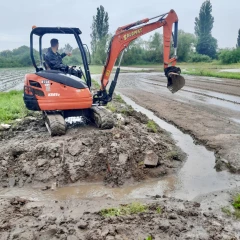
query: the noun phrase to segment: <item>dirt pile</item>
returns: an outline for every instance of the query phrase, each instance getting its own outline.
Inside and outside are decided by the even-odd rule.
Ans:
[[[147,211],[130,215],[103,217],[100,213],[101,208],[96,209],[96,202],[92,201],[76,201],[71,200],[64,202],[49,202],[46,206],[46,202],[30,202],[16,198],[8,200],[2,200],[0,207],[1,214],[0,225],[0,239],[35,239],[39,240],[48,239],[55,239],[74,240],[78,239],[105,240],[114,240],[127,239],[131,240],[142,239],[202,239],[224,239],[233,240],[238,239],[237,230],[234,226],[235,222],[230,219],[226,220],[210,211],[203,213],[199,203],[179,200],[171,198],[164,198],[153,200],[145,200]],[[106,200],[98,199],[99,205],[106,204]]]
[[[157,134],[147,127],[148,119],[143,115],[133,111],[128,111],[124,110],[125,115],[120,115],[115,112],[116,126],[110,130],[100,130],[93,126],[87,125],[68,129],[67,134],[59,137],[50,137],[48,134],[41,117],[34,118],[30,117],[12,127],[10,130],[0,132],[0,174],[1,186],[8,187],[30,185],[50,185],[54,183],[60,186],[81,181],[103,181],[112,186],[118,186],[126,183],[143,180],[149,177],[159,177],[171,172],[180,167],[182,158],[170,137],[163,131],[158,128]],[[157,167],[151,168],[146,168],[144,162],[154,157]],[[121,104],[120,111],[127,106]]]

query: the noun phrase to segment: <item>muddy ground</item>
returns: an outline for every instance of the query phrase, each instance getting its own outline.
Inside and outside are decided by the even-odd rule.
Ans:
[[[227,216],[221,210],[222,205],[216,206],[214,199],[222,197],[224,193],[214,193],[211,199],[208,195],[193,201],[186,201],[164,196],[145,196],[141,199],[117,200],[108,195],[97,197],[75,199],[70,195],[65,200],[55,196],[50,198],[57,190],[67,186],[96,182],[111,188],[123,187],[153,178],[160,179],[165,176],[176,173],[184,165],[185,156],[175,145],[168,133],[157,127],[157,134],[147,127],[148,119],[115,99],[115,104],[110,108],[115,112],[116,126],[110,130],[98,130],[92,124],[70,127],[65,136],[50,138],[44,124],[40,117],[29,117],[20,122],[13,125],[10,130],[0,132],[0,239],[65,239],[69,240],[82,239],[106,239],[110,240],[131,239],[233,239],[240,239],[240,227],[239,220]],[[231,117],[238,119],[237,111],[215,107],[210,105],[206,107],[182,96],[176,95],[169,97],[169,93],[163,90],[161,94],[155,95],[163,87],[143,82],[142,73],[137,78],[126,74],[127,78],[122,75],[118,90],[129,96],[141,105],[152,110],[159,116],[175,124],[192,135],[200,142],[215,150],[216,156],[231,165],[232,170],[238,171],[238,125],[229,120],[229,112]],[[149,206],[146,212],[126,216],[104,217],[100,214],[103,208],[115,207],[137,201]],[[43,198],[28,196],[28,192],[23,189],[37,189],[43,193]],[[143,165],[146,159],[157,160],[157,167],[150,168]],[[231,205],[232,194],[225,193],[226,197],[225,205]],[[227,164],[220,164],[218,168],[223,169]],[[19,189],[23,192],[22,197],[18,197]],[[12,197],[4,193],[12,192]],[[157,83],[153,78],[150,83]],[[117,113],[121,113],[124,120],[120,117]]]
[[[113,206],[119,206],[120,202],[107,199],[100,199],[75,201],[71,200],[65,201],[37,202],[33,202],[17,198],[7,199],[9,200],[2,199],[0,206],[1,217],[0,224],[0,239],[20,239],[24,240],[29,239],[61,239],[74,240],[79,239],[100,240],[104,239],[111,240],[134,240],[139,239],[143,240],[151,236],[149,239],[197,239],[201,240],[216,239],[220,240],[225,239],[232,240],[239,239],[239,224],[231,219],[226,217],[221,214],[217,214],[209,208],[209,211],[202,211],[200,202],[190,202],[167,197],[156,196],[155,199],[142,200],[142,203],[148,206],[146,212],[126,216],[104,217],[101,214],[101,209]],[[129,202],[121,202],[123,205]]]
[[[173,124],[185,132],[193,136],[197,143],[202,144],[215,152],[216,160],[216,168],[219,170],[230,169],[231,172],[240,173],[240,84],[240,80],[221,79],[206,77],[189,76],[185,75],[186,83],[185,87],[180,91],[172,95],[166,87],[166,79],[162,73],[124,73],[120,75],[117,88],[117,91],[132,99],[138,104],[154,112],[159,117]]]

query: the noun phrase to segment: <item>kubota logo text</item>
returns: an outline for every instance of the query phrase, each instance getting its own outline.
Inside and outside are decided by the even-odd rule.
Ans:
[[[55,97],[56,96],[57,97],[61,95],[58,93],[48,93],[48,96],[51,97]]]
[[[127,39],[138,34],[141,34],[142,32],[142,28],[138,29],[127,34],[126,34],[123,36],[124,40],[128,40]]]

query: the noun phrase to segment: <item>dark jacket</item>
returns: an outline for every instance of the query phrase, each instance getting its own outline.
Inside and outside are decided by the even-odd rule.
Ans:
[[[65,65],[62,63],[62,59],[67,55],[64,53],[61,54],[61,56],[58,52],[54,53],[51,48],[48,48],[48,50],[46,54],[45,55],[45,61],[49,67],[53,70],[62,70],[62,71],[66,69],[67,67],[67,65]]]

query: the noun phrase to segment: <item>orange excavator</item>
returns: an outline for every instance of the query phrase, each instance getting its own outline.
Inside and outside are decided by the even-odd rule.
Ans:
[[[30,36],[30,52],[33,65],[37,71],[33,74],[26,74],[24,84],[24,101],[27,108],[34,111],[42,111],[45,121],[46,126],[51,136],[65,134],[66,130],[66,124],[65,119],[74,116],[81,116],[92,120],[101,129],[112,128],[114,123],[110,113],[103,106],[107,105],[111,100],[115,89],[120,71],[120,66],[124,51],[129,45],[133,41],[141,36],[163,26],[164,71],[168,81],[166,86],[173,94],[181,89],[185,84],[185,79],[180,75],[181,71],[180,68],[176,67],[177,55],[178,17],[174,10],[153,18],[147,18],[118,28],[109,45],[106,62],[101,77],[101,88],[95,93],[91,94],[91,77],[89,67],[89,62],[90,54],[87,47],[83,45],[80,37],[81,31],[77,28],[51,27],[33,27]],[[75,76],[68,72],[49,69],[45,61],[42,52],[42,37],[46,34],[73,34],[79,47],[84,69],[79,68],[83,79]],[[33,52],[33,36],[39,36],[39,44],[40,66],[37,66]],[[120,54],[119,64],[116,70],[114,78],[108,90],[107,87],[112,70]],[[174,56],[170,59],[170,54],[172,39],[174,48]],[[174,34],[172,31],[174,24]],[[154,19],[158,20],[151,22]]]

